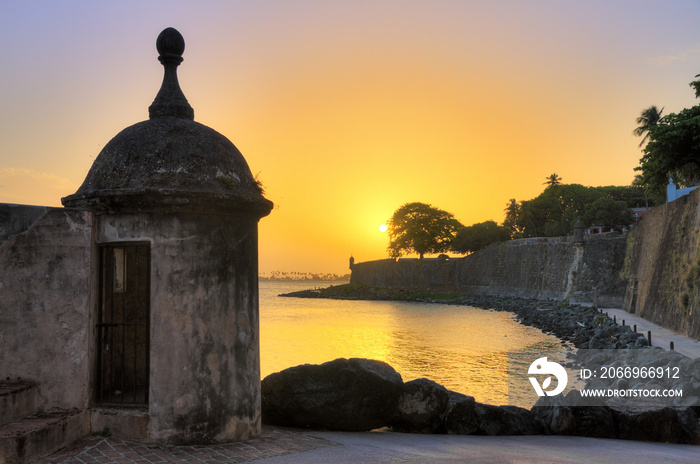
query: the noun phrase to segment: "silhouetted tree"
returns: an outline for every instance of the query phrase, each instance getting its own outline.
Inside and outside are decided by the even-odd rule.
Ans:
[[[515,237],[520,238],[522,235],[522,228],[519,223],[520,213],[521,209],[521,205],[514,199],[510,199],[505,210],[506,215],[502,225],[510,232],[511,237]]]
[[[387,223],[390,242],[388,248],[390,256],[395,257],[412,252],[418,253],[421,259],[425,253],[440,253],[448,251],[457,231],[463,227],[452,214],[423,203],[416,202],[405,204],[396,210],[391,218]]]
[[[510,236],[509,230],[493,221],[487,221],[465,227],[457,232],[452,248],[455,252],[462,253],[475,252],[491,244],[509,240]]]
[[[639,125],[633,132],[634,135],[643,137],[639,145],[641,148],[648,139],[650,134],[651,128],[658,125],[662,118],[663,107],[660,111],[654,104],[648,108],[643,110],[636,121]]]
[[[544,184],[548,185],[550,187],[555,187],[561,184],[562,178],[560,177],[555,173],[552,174],[546,178],[546,182]]]

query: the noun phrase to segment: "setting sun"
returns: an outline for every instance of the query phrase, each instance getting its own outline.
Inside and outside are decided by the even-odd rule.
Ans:
[[[387,226],[385,224],[381,224],[379,227],[379,231],[383,233],[387,231]]]

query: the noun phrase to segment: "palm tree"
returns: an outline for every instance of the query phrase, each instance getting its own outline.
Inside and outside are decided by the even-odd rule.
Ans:
[[[559,196],[559,191],[558,187],[561,183],[562,179],[555,172],[548,177],[546,179],[545,185],[547,185],[546,190],[551,188],[554,195],[557,200],[557,204],[561,213],[563,213],[563,209],[561,204],[561,200]]]
[[[555,187],[561,184],[562,178],[560,177],[555,173],[552,174],[546,178],[546,182],[543,184],[553,187]]]
[[[520,204],[514,199],[510,199],[505,210],[505,219],[503,222],[503,226],[508,229],[512,236],[516,234],[521,232],[518,222],[521,209]]]
[[[648,108],[643,110],[636,121],[639,126],[633,130],[633,134],[637,136],[644,136],[639,144],[640,148],[649,138],[651,128],[657,125],[661,122],[663,109],[659,110],[654,104]]]

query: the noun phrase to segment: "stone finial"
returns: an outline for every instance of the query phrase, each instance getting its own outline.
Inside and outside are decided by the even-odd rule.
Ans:
[[[185,48],[184,38],[176,29],[169,27],[160,33],[156,41],[156,48],[160,55],[158,59],[164,67],[164,78],[160,89],[153,103],[149,108],[149,115],[150,119],[169,117],[184,118],[194,120],[194,110],[189,104],[180,87],[177,76],[177,68],[183,60],[182,55]]]

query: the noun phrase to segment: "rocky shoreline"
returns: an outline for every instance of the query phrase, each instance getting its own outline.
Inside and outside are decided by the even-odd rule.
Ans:
[[[548,301],[518,298],[504,298],[440,291],[420,291],[413,289],[385,289],[371,288],[360,285],[346,284],[321,289],[307,290],[278,295],[283,297],[399,301],[471,306],[478,308],[515,313],[518,322],[538,328],[545,333],[553,335],[565,342],[570,342],[577,348],[605,349],[638,348],[648,347],[648,342],[643,334],[634,332],[632,327],[620,325],[596,308],[574,304],[564,301]]]
[[[538,328],[578,348],[572,357],[572,364],[580,367],[589,355],[606,358],[597,362],[608,367],[629,367],[631,359],[662,368],[680,367],[687,375],[683,381],[684,398],[678,398],[672,406],[634,407],[618,399],[592,402],[584,400],[578,390],[552,397],[542,397],[531,410],[512,406],[497,406],[478,403],[472,397],[449,391],[427,378],[403,383],[392,367],[373,360],[338,360],[318,366],[308,365],[294,367],[267,377],[262,381],[263,421],[268,424],[343,430],[368,430],[381,426],[404,432],[503,435],[550,434],[700,444],[700,406],[696,403],[700,394],[700,359],[690,359],[680,354],[649,346],[645,337],[628,326],[620,325],[596,308],[560,301],[548,301],[514,298],[501,298],[442,291],[425,291],[370,288],[348,284],[281,295],[285,297],[407,301],[470,306],[491,310],[513,312],[520,323]],[[620,380],[614,387],[639,389],[660,386],[655,379]],[[585,388],[600,388],[600,379],[590,379]],[[377,386],[368,388],[373,378],[379,378]],[[338,418],[349,418],[350,423],[337,423]],[[368,398],[376,402],[376,407],[367,404]]]

